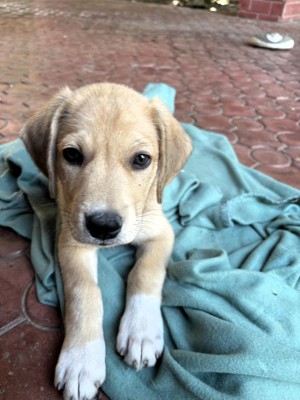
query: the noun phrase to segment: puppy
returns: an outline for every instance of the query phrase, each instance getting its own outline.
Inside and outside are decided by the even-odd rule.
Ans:
[[[62,274],[65,294],[65,337],[55,373],[55,384],[59,390],[64,388],[64,399],[92,399],[105,379],[105,345],[102,326],[103,310],[101,295],[97,282],[97,251],[99,247],[117,246],[131,243],[136,246],[136,262],[129,274],[125,310],[121,320],[117,340],[117,350],[127,364],[137,369],[153,366],[163,350],[163,323],[160,309],[161,295],[167,264],[173,245],[173,232],[162,211],[161,205],[163,188],[181,169],[192,149],[190,140],[176,120],[158,98],[150,101],[140,94],[122,85],[104,83],[86,86],[73,91],[66,87],[54,97],[47,106],[30,119],[23,129],[21,136],[27,149],[38,167],[48,177],[50,195],[57,201],[61,222],[58,244],[58,257]]]

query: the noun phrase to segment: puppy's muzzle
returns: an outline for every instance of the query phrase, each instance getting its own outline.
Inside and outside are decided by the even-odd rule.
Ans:
[[[98,239],[103,241],[115,238],[119,233],[122,227],[122,219],[118,213],[112,212],[98,212],[86,216],[86,227],[88,231],[93,238]]]

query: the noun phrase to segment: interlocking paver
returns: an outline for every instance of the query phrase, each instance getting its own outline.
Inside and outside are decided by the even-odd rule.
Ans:
[[[33,275],[31,264],[25,257],[19,258],[12,253],[10,259],[0,259],[1,283],[1,295],[0,306],[2,310],[0,320],[0,332],[5,332],[10,329],[10,325],[14,326],[19,322],[25,319],[21,311],[21,299],[25,288],[32,279]]]
[[[98,0],[63,0],[42,1],[8,0],[0,4],[0,144],[17,138],[22,125],[30,115],[64,85],[73,87],[98,81],[113,81],[129,85],[141,91],[149,81],[169,83],[177,89],[176,116],[180,121],[194,123],[204,129],[224,134],[232,143],[241,162],[284,182],[300,188],[299,172],[300,166],[300,72],[299,68],[300,50],[300,22],[276,23],[255,21],[198,10],[120,1]],[[0,365],[1,383],[0,393],[7,400],[29,399],[52,400],[62,398],[52,386],[54,368],[63,336],[61,329],[62,320],[57,310],[39,304],[36,299],[32,268],[25,254],[28,242],[7,230],[0,228],[1,307],[5,310],[0,328],[3,353]],[[246,43],[251,36],[274,31],[291,35],[297,44],[292,51],[271,51],[250,47]]]
[[[48,399],[55,400],[61,399],[61,396],[53,387],[55,363],[59,353],[59,348],[62,342],[62,332],[49,332],[38,330],[31,325],[25,323],[16,327],[9,333],[0,337],[0,344],[2,351],[0,367],[1,383],[1,393],[4,399],[44,400]]]

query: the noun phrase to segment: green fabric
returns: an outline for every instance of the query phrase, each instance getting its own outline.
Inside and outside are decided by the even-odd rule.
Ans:
[[[128,367],[115,352],[115,344],[119,321],[123,310],[127,275],[134,260],[133,249],[129,246],[102,250],[99,254],[99,281],[102,288],[104,304],[104,328],[107,347],[107,378],[103,387],[112,400],[165,399],[241,400],[274,399],[300,400],[300,222],[299,191],[276,181],[240,164],[231,146],[223,136],[203,131],[185,123],[184,128],[193,140],[194,150],[182,172],[165,188],[163,208],[176,233],[176,240],[163,293],[163,314],[165,326],[165,347],[163,356],[156,367],[137,372]],[[48,195],[46,179],[36,170],[21,141],[0,146],[0,224],[12,228],[23,236],[32,239],[31,254],[37,278],[37,288],[40,302],[63,307],[63,293],[61,279],[55,258],[56,206]],[[145,94],[151,97],[159,95],[172,111],[174,105],[174,89],[162,84],[147,87]]]

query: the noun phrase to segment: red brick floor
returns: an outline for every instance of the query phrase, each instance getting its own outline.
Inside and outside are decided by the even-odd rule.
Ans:
[[[73,87],[97,81],[112,81],[127,84],[141,91],[149,81],[156,82],[162,81],[172,85],[177,89],[176,115],[180,121],[194,123],[204,129],[224,133],[232,143],[242,163],[266,173],[281,181],[300,188],[299,170],[300,166],[300,22],[282,24],[248,20],[197,10],[119,1],[91,0],[7,1],[0,4],[0,144],[17,138],[22,123],[60,87],[67,84]],[[0,336],[2,356],[0,367],[0,397],[9,400],[52,400],[62,398],[52,385],[54,368],[63,336],[61,319],[57,310],[37,304],[32,268],[27,256],[28,242],[10,231],[0,228],[1,312]],[[295,38],[296,46],[292,51],[270,51],[247,46],[247,39],[253,35],[274,31],[286,33]]]

